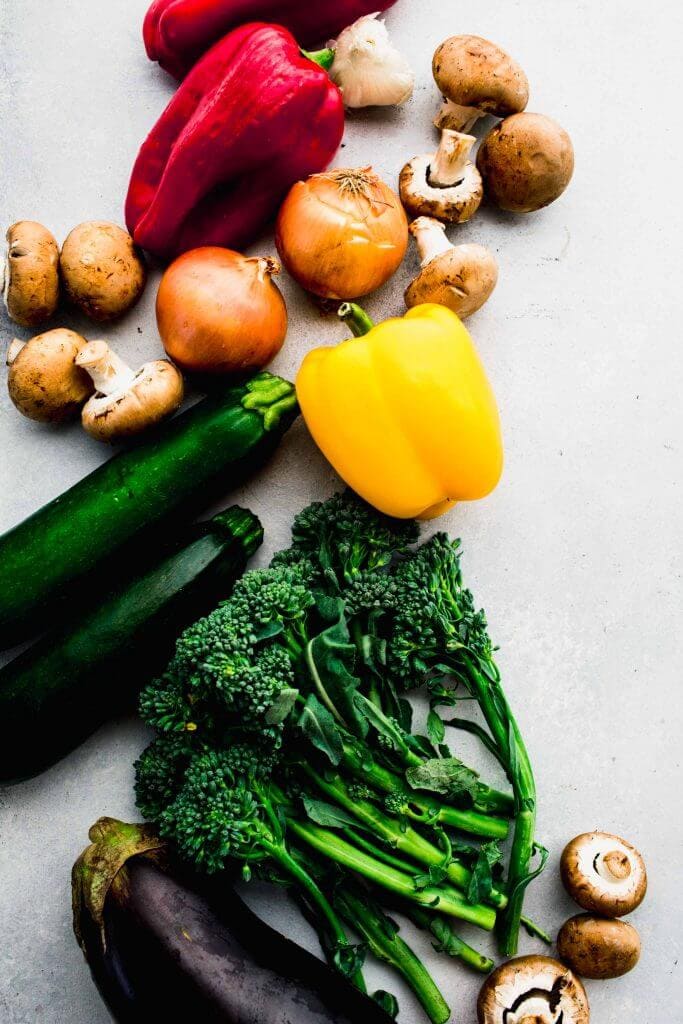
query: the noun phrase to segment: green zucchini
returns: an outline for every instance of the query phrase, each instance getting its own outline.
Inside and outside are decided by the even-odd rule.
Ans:
[[[37,774],[73,749],[107,719],[132,707],[141,686],[163,668],[172,654],[176,635],[187,625],[208,612],[228,591],[262,541],[263,531],[257,518],[250,512],[235,506],[192,528],[187,541],[129,582],[116,587],[74,624],[53,630],[0,670],[0,717],[4,737],[0,747],[0,782],[10,782]]]
[[[289,382],[265,372],[220,394],[207,398],[163,426],[151,437],[115,456],[51,502],[0,537],[0,648],[11,646],[43,630],[44,623],[72,608],[71,599],[88,576],[109,562],[113,572],[123,572],[139,564],[140,549],[156,545],[165,527],[172,526],[182,517],[188,519],[241,480],[270,453],[298,413],[294,388]]]

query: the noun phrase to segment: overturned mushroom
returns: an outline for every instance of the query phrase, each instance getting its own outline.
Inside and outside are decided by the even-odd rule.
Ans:
[[[589,1009],[587,997],[582,984],[569,968],[549,957],[533,955],[515,958],[499,966],[488,978],[480,991],[477,1006],[478,1024],[589,1024]]]
[[[647,877],[644,861],[638,850],[625,840],[613,834],[602,832],[592,832],[577,836],[566,846],[561,857],[560,870],[563,883],[568,893],[583,909],[609,917],[620,917],[633,911],[644,899],[647,888]]]
[[[70,301],[92,320],[99,322],[111,320],[121,315],[138,300],[146,284],[146,270],[144,262],[130,235],[114,223],[92,221],[80,224],[70,232],[63,245],[60,260],[60,268],[65,288]]]
[[[69,329],[60,328],[35,336],[26,343],[16,339],[10,344],[7,354],[9,395],[16,408],[26,417],[40,422],[59,423],[77,415],[81,407],[93,390],[93,385],[88,375],[76,366],[74,361],[79,352],[87,345],[87,340]]]
[[[627,922],[599,917],[588,914],[582,914],[571,918],[562,926],[557,939],[558,953],[561,959],[579,975],[591,979],[609,979],[622,976],[634,968],[639,960],[641,947],[639,935],[635,928]]]
[[[442,133],[437,153],[416,156],[403,167],[399,179],[399,191],[404,207],[413,216],[431,216],[450,223],[463,223],[470,219],[478,209],[483,196],[482,176],[469,158],[469,153],[475,141],[475,137],[446,129]]]
[[[27,327],[37,326],[51,317],[57,308],[59,293],[59,251],[57,243],[50,231],[41,224],[31,221],[21,221],[12,225],[6,233],[7,253],[4,274],[3,296],[9,317],[17,324]]]
[[[416,242],[421,259],[421,270],[405,291],[406,307],[411,307],[422,303],[433,302],[446,306],[463,319],[475,312],[487,301],[496,286],[498,275],[497,263],[492,253],[482,245],[471,243],[453,246],[446,237],[444,225],[440,221],[426,217],[420,217],[411,223],[409,230]]]
[[[176,367],[167,360],[156,360],[146,363],[135,372],[102,341],[93,341],[80,351],[76,360],[77,365],[88,372],[97,390],[82,409],[82,421],[84,429],[97,440],[112,442],[138,433],[156,424],[178,408],[183,398],[183,379]]]
[[[552,203],[563,193],[572,177],[574,165],[573,147],[568,133],[554,120],[542,114],[526,112],[511,116],[496,125],[480,146],[477,157],[477,165],[484,181],[487,197],[504,210],[519,213],[534,212]]]
[[[526,76],[519,64],[497,45],[481,37],[472,35],[457,35],[445,40],[435,51],[432,68],[435,81],[444,98],[444,102],[435,120],[436,127],[469,132],[478,119],[488,114],[504,117],[524,110],[528,101],[529,86]]]

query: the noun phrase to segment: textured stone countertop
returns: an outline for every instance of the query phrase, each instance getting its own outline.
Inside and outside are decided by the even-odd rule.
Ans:
[[[643,957],[635,972],[620,981],[588,983],[594,1024],[675,1024],[683,1021],[680,996],[681,888],[682,585],[682,266],[681,144],[675,99],[682,93],[680,50],[683,10],[676,2],[491,0],[470,6],[445,0],[399,0],[386,22],[418,74],[414,97],[404,109],[351,114],[337,163],[368,165],[393,183],[404,160],[433,146],[432,118],[438,99],[429,68],[434,47],[450,33],[477,33],[499,42],[521,61],[531,81],[530,109],[554,115],[572,134],[577,157],[574,182],[558,203],[534,216],[514,217],[488,208],[450,236],[492,246],[500,263],[500,285],[487,306],[468,322],[499,398],[506,443],[505,478],[490,500],[455,510],[438,525],[463,538],[465,575],[489,617],[509,695],[533,758],[539,789],[538,833],[552,851],[546,873],[529,889],[528,912],[553,933],[575,909],[561,889],[557,865],[563,844],[576,833],[598,827],[621,833],[641,848],[650,871],[650,893],[633,919],[643,938]],[[0,192],[3,224],[26,217],[46,223],[60,240],[85,218],[121,220],[123,199],[136,149],[172,93],[172,81],[146,60],[139,33],[147,0],[0,0]],[[145,742],[145,731],[133,719],[110,724],[43,777],[0,792],[0,1024],[105,1024],[109,1019],[71,932],[68,871],[99,814],[133,818],[131,762]],[[52,431],[21,418],[11,406],[4,385],[0,389],[0,529],[8,528],[88,472],[109,454],[75,427]],[[230,498],[255,509],[267,529],[261,559],[286,542],[292,515],[311,500],[331,494],[338,482],[299,422],[265,470]],[[344,336],[282,275],[292,325],[275,369],[292,375],[308,347]],[[99,332],[134,361],[161,353],[153,316],[156,279],[153,275],[141,304],[119,323]],[[478,980],[417,942],[452,1003],[455,1024],[472,1024]],[[400,271],[366,306],[376,320],[402,311],[402,291],[417,265],[412,250]],[[312,946],[316,944],[285,899],[267,899],[269,917]],[[422,1021],[418,1006],[377,966],[370,980],[400,993],[402,1023]],[[16,330],[0,316],[2,348]],[[266,895],[253,889],[254,902],[265,909]],[[273,251],[266,236],[252,251]],[[524,951],[541,949],[525,935]]]

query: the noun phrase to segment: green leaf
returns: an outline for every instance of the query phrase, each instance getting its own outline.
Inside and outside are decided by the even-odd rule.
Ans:
[[[299,693],[298,689],[290,688],[283,688],[280,692],[277,698],[266,712],[265,719],[266,725],[277,725],[284,721],[288,716],[295,704]]]
[[[354,673],[356,653],[356,647],[350,640],[348,627],[344,615],[344,603],[339,599],[325,598],[325,609],[329,614],[333,605],[336,609],[336,620],[313,639],[306,648],[306,662],[313,681],[322,702],[330,708],[334,708],[348,728],[356,735],[362,738],[367,734],[367,725],[364,717],[353,702],[361,681]]]
[[[353,945],[349,944],[342,946],[338,946],[334,952],[333,957],[333,962],[338,971],[345,977],[350,979],[361,970],[365,961],[367,950],[367,946],[364,944]]]
[[[321,826],[335,828],[357,827],[357,821],[343,809],[325,801],[303,796],[302,801],[307,814],[310,819]]]
[[[308,698],[299,720],[298,725],[314,747],[324,753],[335,766],[339,764],[343,755],[343,740],[334,718],[330,712],[318,699],[315,695],[311,694]]]
[[[545,868],[549,855],[549,850],[539,843],[534,842],[532,850],[532,856],[538,854],[540,858],[539,866],[532,870],[531,869],[524,875],[518,879],[510,890],[508,894],[510,901],[516,893],[526,888],[530,882],[540,875]]]
[[[400,1009],[398,1001],[394,995],[384,990],[378,990],[372,994],[372,999],[379,1004],[382,1009],[393,1019],[397,1017]]]
[[[464,795],[474,798],[478,788],[478,776],[476,772],[466,766],[457,757],[427,759],[422,765],[407,768],[405,775],[408,784],[414,789],[431,791],[452,798]]]
[[[501,860],[501,852],[497,842],[493,841],[483,845],[480,849],[477,859],[472,870],[472,876],[467,890],[466,897],[471,904],[475,904],[487,901],[490,896],[493,885],[493,876],[492,869]]]
[[[404,731],[396,720],[387,716],[374,704],[363,695],[356,693],[354,700],[358,710],[376,730],[379,734],[390,740],[396,749],[405,749],[406,743]]]
[[[430,709],[427,720],[427,733],[432,744],[437,745],[443,742],[445,735],[445,727],[439,715],[434,709]]]
[[[447,876],[447,867],[444,863],[440,865],[431,865],[426,872],[413,876],[413,881],[415,888],[419,891],[430,886],[438,886]]]

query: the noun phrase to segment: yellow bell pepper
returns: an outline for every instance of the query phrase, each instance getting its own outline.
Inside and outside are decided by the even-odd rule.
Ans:
[[[423,304],[410,309],[403,318],[394,318],[375,326],[358,306],[344,302],[339,312],[356,336],[334,347],[317,348],[306,355],[295,382],[302,413],[314,440],[340,476],[355,491],[379,510],[394,517],[427,519],[443,514],[456,502],[484,497],[494,489],[501,475],[503,456],[499,419],[495,398],[468,331],[453,312],[437,304]]]

